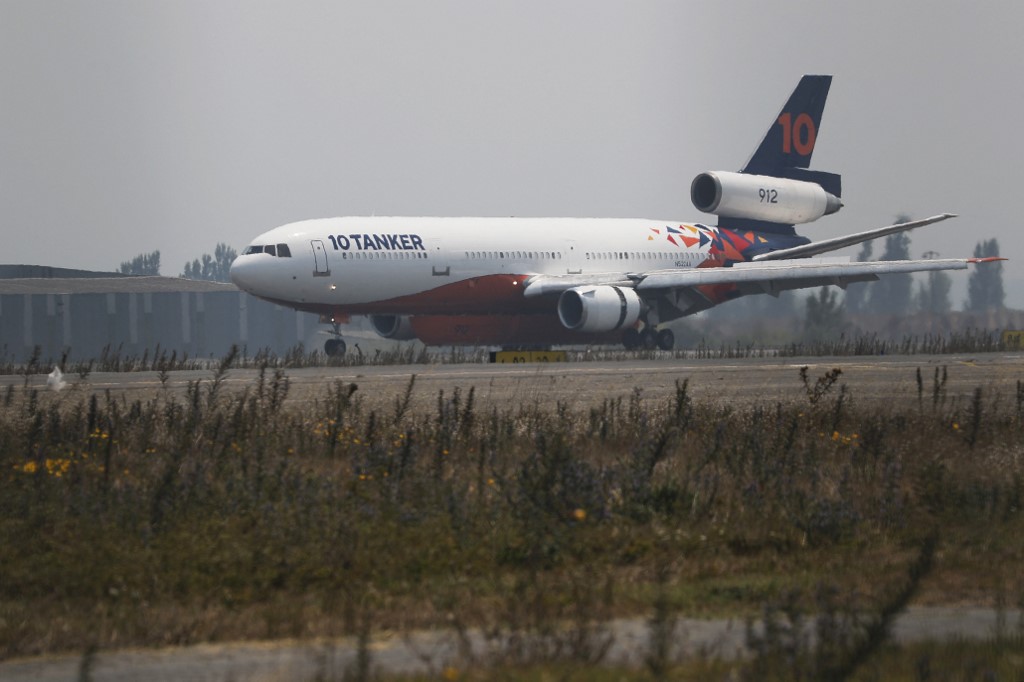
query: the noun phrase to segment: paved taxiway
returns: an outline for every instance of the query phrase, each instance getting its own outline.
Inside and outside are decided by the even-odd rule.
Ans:
[[[216,682],[241,679],[256,682],[283,682],[287,680],[341,679],[355,663],[358,649],[353,638],[303,643],[293,641],[208,644],[174,648],[101,652],[85,663],[81,656],[55,656],[0,663],[0,678],[9,682],[60,682],[73,679],[91,679],[97,682],[125,682],[142,679],[157,682],[184,680]],[[488,653],[500,653],[500,646],[472,629],[463,641],[452,631],[419,631],[405,634],[387,633],[374,636],[369,644],[372,671],[385,674],[424,674],[439,677],[444,667],[463,664],[466,647],[481,661],[488,661]],[[997,632],[1012,633],[1021,625],[1022,612],[1012,609],[1002,613],[984,608],[913,607],[897,617],[892,630],[893,639],[899,642],[981,639],[994,636]],[[746,625],[742,620],[702,620],[682,618],[676,624],[672,656],[678,659],[709,655],[732,659],[745,653]],[[619,619],[607,623],[592,634],[598,648],[607,634],[613,639],[604,661],[640,667],[649,648],[649,623],[644,619]]]
[[[923,356],[879,356],[681,360],[675,358],[517,365],[457,364],[299,368],[283,370],[289,382],[288,402],[297,403],[323,399],[326,388],[336,382],[357,384],[357,396],[369,407],[391,407],[415,374],[413,407],[433,408],[442,389],[449,396],[456,387],[465,395],[472,386],[479,406],[512,407],[525,404],[552,406],[559,401],[577,409],[630,395],[639,388],[645,401],[674,396],[676,381],[689,380],[689,393],[694,398],[741,404],[799,401],[806,399],[798,370],[806,365],[812,381],[834,368],[842,369],[840,384],[846,384],[849,398],[861,404],[886,404],[918,400],[917,372],[921,371],[924,401],[931,401],[936,373],[947,375],[944,391],[946,400],[969,400],[979,386],[987,397],[1002,395],[1012,400],[1024,378],[1024,353],[990,353],[984,354]],[[96,371],[84,378],[66,373],[67,386],[61,397],[101,390],[130,399],[151,397],[162,391],[183,394],[190,382],[212,380],[212,370],[171,371],[163,384],[156,372],[105,373]],[[258,370],[231,369],[223,383],[228,391],[252,389],[258,380]],[[0,390],[25,384],[24,376],[0,376]],[[28,376],[28,386],[45,389],[46,374]]]

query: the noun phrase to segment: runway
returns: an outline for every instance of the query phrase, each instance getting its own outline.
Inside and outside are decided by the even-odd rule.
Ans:
[[[979,386],[985,396],[1015,396],[1019,382],[1024,381],[1024,352],[957,355],[912,355],[785,358],[623,360],[520,365],[446,364],[294,368],[281,370],[288,383],[288,403],[302,403],[323,398],[328,387],[336,383],[357,385],[356,395],[367,407],[391,406],[415,375],[412,406],[431,407],[442,390],[449,396],[456,388],[465,395],[472,387],[477,405],[504,408],[526,405],[550,406],[560,403],[577,410],[639,393],[642,400],[659,400],[675,395],[676,382],[688,381],[689,394],[695,399],[746,405],[807,400],[799,369],[806,365],[811,381],[838,367],[842,373],[834,390],[845,384],[848,398],[860,404],[885,404],[919,400],[918,370],[921,376],[921,399],[931,400],[937,383],[945,376],[942,392],[946,400],[970,399]],[[162,382],[158,372],[94,372],[85,377],[66,373],[67,387],[58,394],[63,400],[98,391],[129,400],[152,398],[163,393],[182,396],[191,382],[209,383],[215,377],[212,370],[169,371]],[[260,373],[254,369],[230,369],[223,381],[224,391],[254,390]],[[0,390],[25,387],[46,391],[46,374],[0,376]],[[274,371],[267,370],[268,382]]]

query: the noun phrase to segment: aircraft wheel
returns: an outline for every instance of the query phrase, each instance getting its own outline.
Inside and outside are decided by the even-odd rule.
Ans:
[[[640,339],[643,350],[654,350],[657,346],[657,332],[649,327],[643,330],[640,334]]]
[[[324,345],[324,350],[327,356],[332,357],[340,357],[345,355],[347,349],[346,344],[343,339],[328,339]]]
[[[657,332],[657,346],[662,350],[674,350],[674,332],[670,329],[664,329]]]
[[[630,328],[625,330],[622,337],[623,344],[627,350],[635,350],[640,347],[641,341],[640,333],[634,328]]]

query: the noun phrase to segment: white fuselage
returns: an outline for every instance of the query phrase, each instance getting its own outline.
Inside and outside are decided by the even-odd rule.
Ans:
[[[521,291],[501,291],[501,297],[521,295],[523,280],[533,275],[585,275],[601,273],[624,274],[695,267],[711,259],[711,238],[718,228],[655,220],[548,218],[434,218],[346,217],[293,222],[258,236],[232,266],[231,277],[239,287],[255,295],[313,310],[322,307],[357,313],[435,314],[453,312],[442,296],[422,296],[452,284],[496,277],[493,285]],[[461,301],[461,312],[478,314],[491,312],[486,296],[481,296],[478,306]],[[281,245],[287,245],[288,256],[279,255]]]

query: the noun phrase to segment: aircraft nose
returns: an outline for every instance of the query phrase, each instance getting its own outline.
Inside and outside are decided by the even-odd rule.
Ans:
[[[252,287],[252,274],[253,264],[250,259],[243,256],[238,256],[232,263],[229,270],[229,276],[232,282],[239,288],[245,291],[251,291]]]

